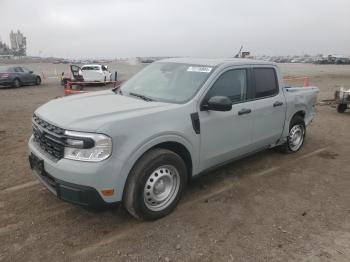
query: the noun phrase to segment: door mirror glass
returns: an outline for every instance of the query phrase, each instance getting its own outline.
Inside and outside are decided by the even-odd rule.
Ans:
[[[232,102],[230,98],[225,96],[213,96],[208,100],[206,104],[202,105],[202,109],[204,110],[221,111],[230,111],[232,108]]]

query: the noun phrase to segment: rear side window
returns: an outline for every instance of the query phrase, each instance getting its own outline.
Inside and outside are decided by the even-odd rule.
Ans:
[[[273,68],[255,68],[254,70],[253,68],[255,80],[255,98],[260,98],[272,96],[278,93],[278,86],[275,71]]]
[[[98,66],[85,66],[80,69],[83,71],[99,71],[100,69],[100,67]]]
[[[233,70],[230,70],[222,74],[216,81],[209,92],[209,98],[215,96],[225,96],[229,97],[232,101],[234,103],[240,102],[246,100],[247,86],[247,75],[245,69],[237,69]]]

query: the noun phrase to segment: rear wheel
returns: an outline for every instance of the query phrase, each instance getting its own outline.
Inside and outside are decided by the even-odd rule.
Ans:
[[[164,149],[153,149],[145,154],[135,165],[130,174],[126,184],[125,192],[123,201],[126,208],[131,214],[137,218],[148,220],[154,220],[165,216],[175,209],[185,187],[187,178],[187,170],[184,162],[180,156],[170,150]]]
[[[300,150],[302,147],[304,143],[306,131],[305,124],[303,117],[297,115],[293,117],[290,123],[289,133],[287,139],[286,143],[280,146],[280,150],[284,153],[294,153]]]
[[[16,88],[18,88],[22,85],[21,84],[20,80],[16,78],[13,82],[12,86]]]
[[[340,113],[344,113],[347,109],[347,104],[338,104],[337,109],[338,112]]]

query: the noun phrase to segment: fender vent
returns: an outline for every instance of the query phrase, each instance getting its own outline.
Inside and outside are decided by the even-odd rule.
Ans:
[[[196,112],[197,113],[193,113],[189,116],[191,116],[192,125],[194,130],[196,134],[200,134],[200,122],[198,113]]]

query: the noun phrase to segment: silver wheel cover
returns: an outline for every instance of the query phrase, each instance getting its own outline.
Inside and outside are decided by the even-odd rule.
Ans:
[[[304,126],[302,125],[297,125],[293,126],[289,133],[288,140],[288,144],[291,151],[297,151],[302,145],[304,140],[305,130]]]
[[[165,165],[159,167],[151,173],[147,180],[145,184],[144,191],[144,200],[145,204],[150,210],[155,211],[159,211],[163,210],[169,206],[173,202],[177,195],[179,190],[180,184],[180,176],[178,170],[174,166],[170,165]]]

